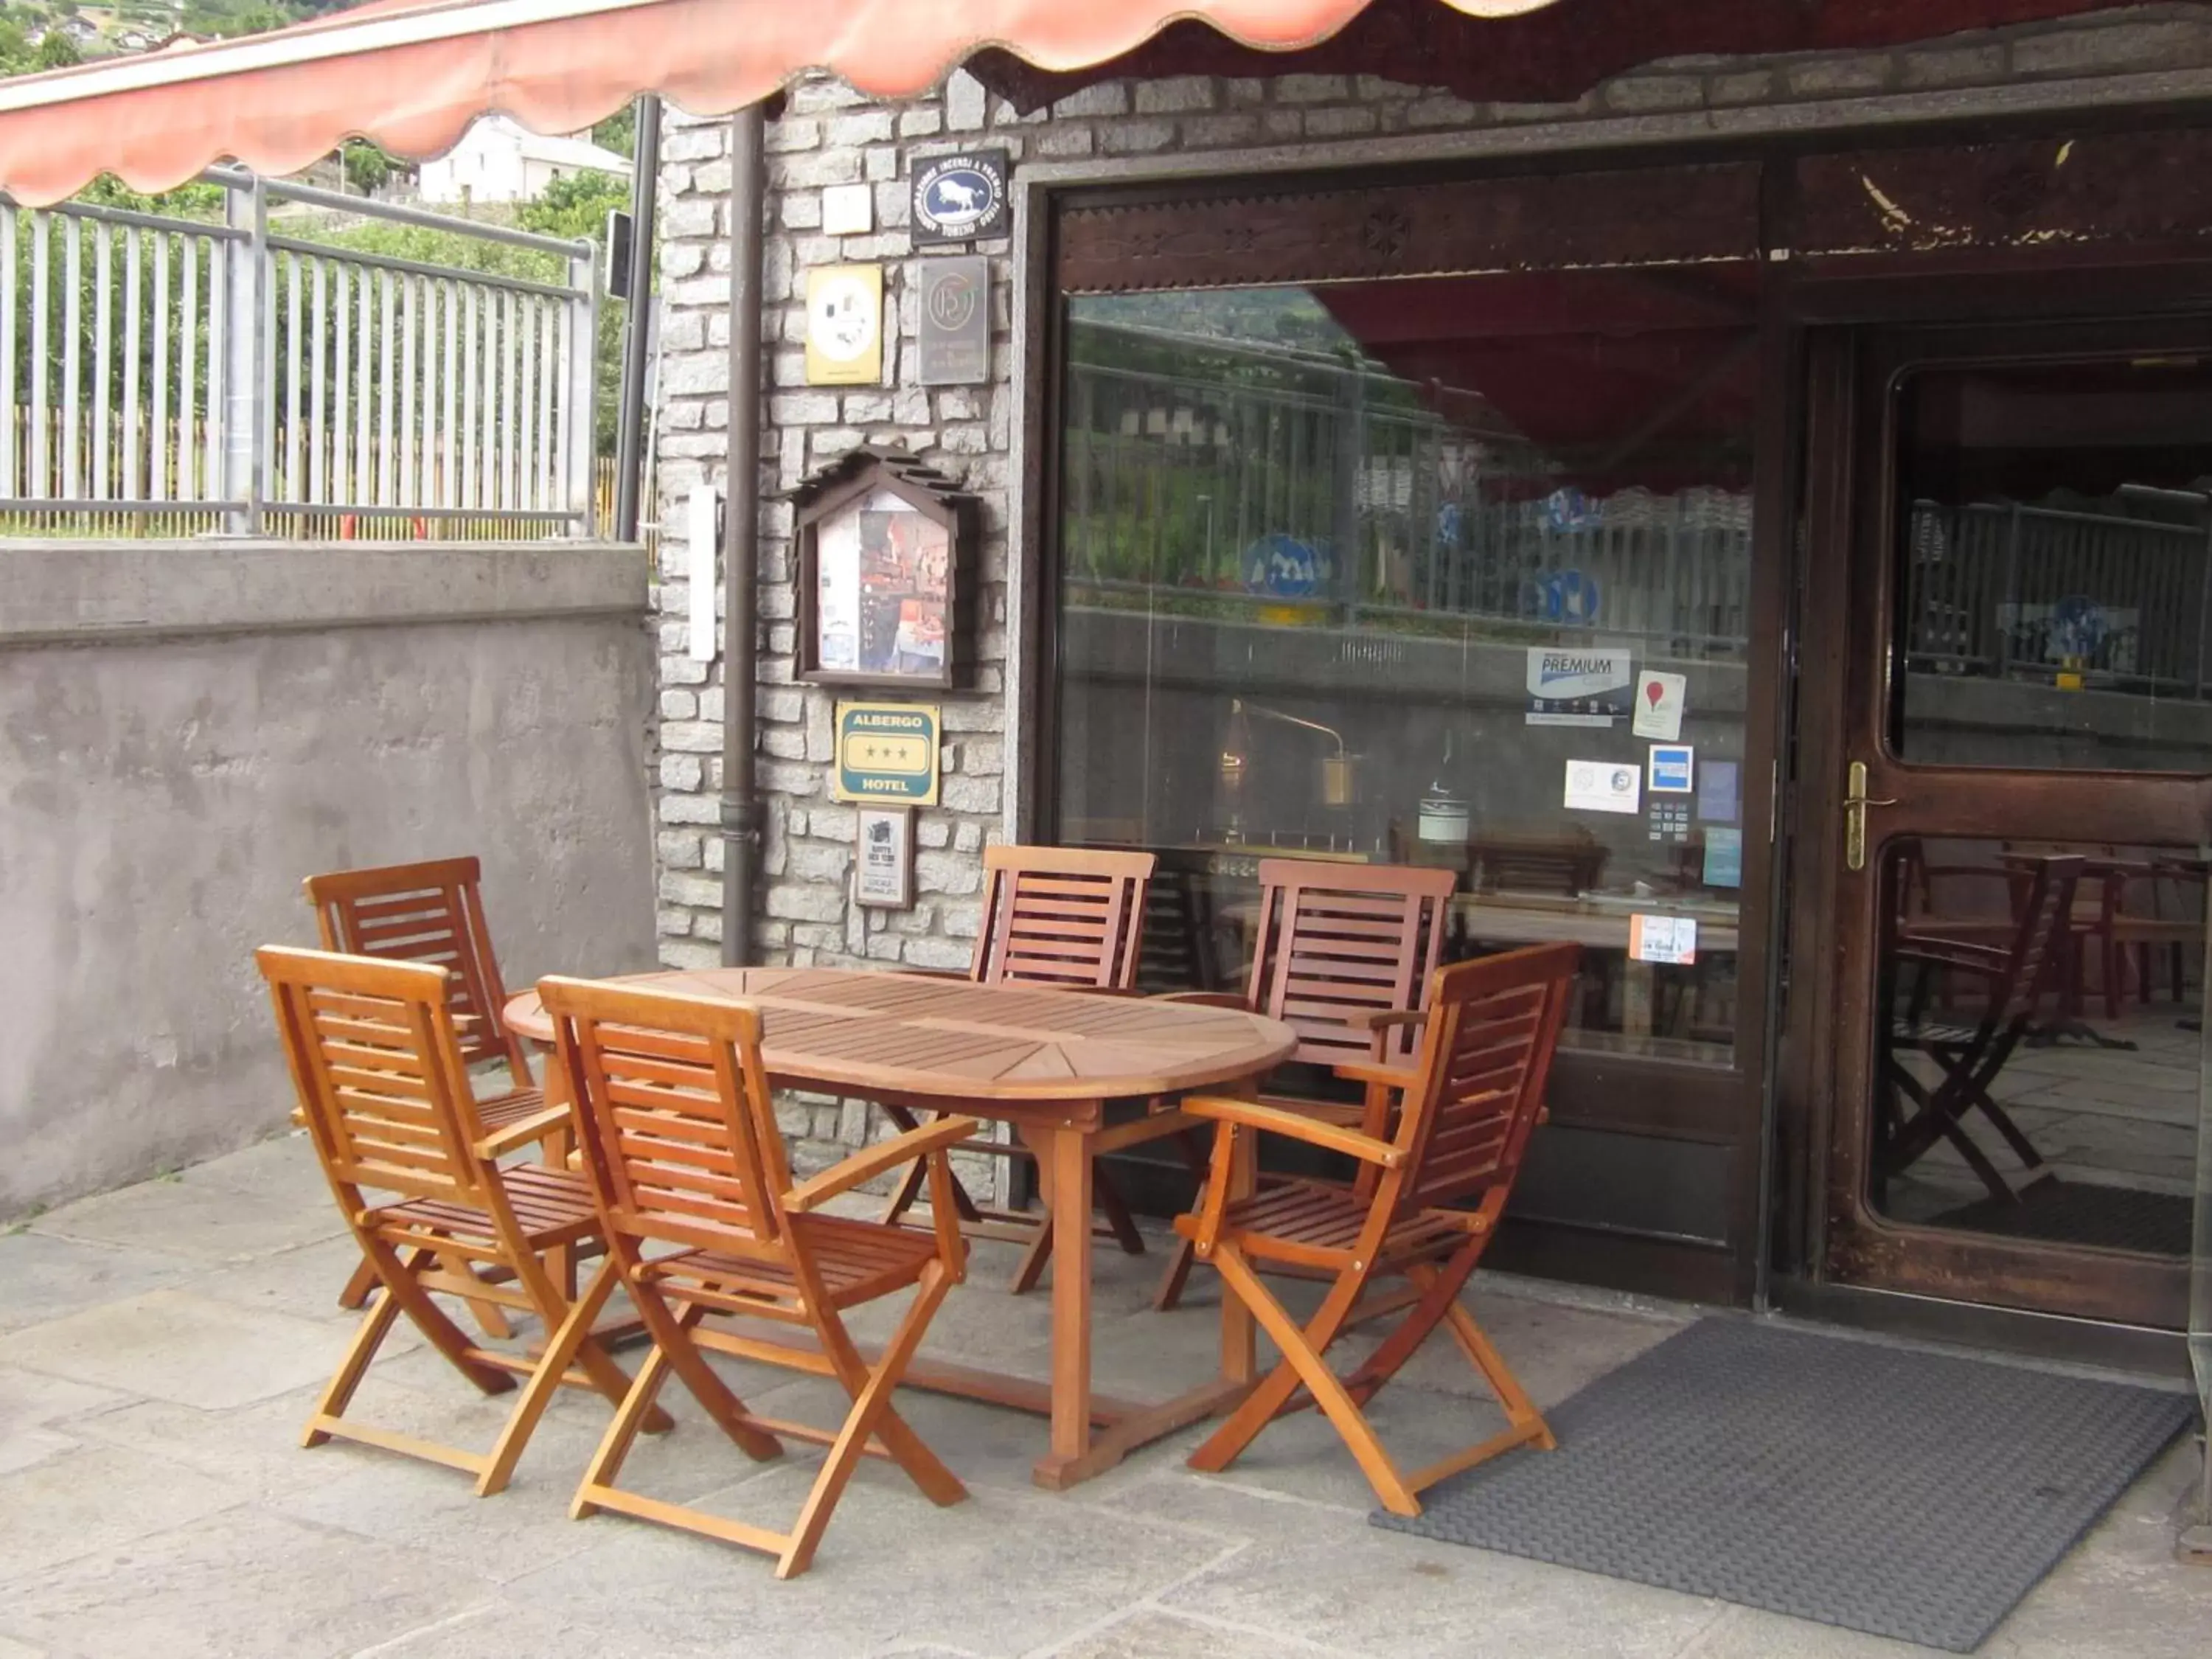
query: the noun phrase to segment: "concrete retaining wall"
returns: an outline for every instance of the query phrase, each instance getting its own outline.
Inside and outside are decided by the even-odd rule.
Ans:
[[[292,1101],[252,952],[262,942],[314,942],[300,879],[319,870],[475,852],[484,861],[486,907],[511,986],[556,969],[600,974],[648,967],[653,954],[648,738],[653,672],[642,555],[608,547],[443,545],[333,549],[259,544],[73,544],[0,548],[0,1218],[240,1146],[283,1124]]]

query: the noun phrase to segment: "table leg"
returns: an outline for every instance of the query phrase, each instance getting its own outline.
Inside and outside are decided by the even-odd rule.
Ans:
[[[1090,1220],[1092,1193],[1092,1163],[1087,1132],[1058,1126],[1049,1131],[1044,1161],[1050,1168],[1051,1224],[1054,1231],[1051,1451],[1034,1469],[1038,1485],[1057,1489],[1082,1476],[1074,1473],[1091,1449],[1091,1259]]]

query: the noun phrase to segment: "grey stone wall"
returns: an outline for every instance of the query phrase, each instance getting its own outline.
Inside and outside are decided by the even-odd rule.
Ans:
[[[1292,147],[1318,164],[1358,159],[1369,148],[1399,156],[1407,138],[1604,118],[1704,115],[1724,131],[1734,112],[1856,97],[1923,96],[1935,113],[1944,99],[1973,89],[2212,64],[2212,16],[2196,6],[2149,6],[2081,21],[1970,33],[1893,51],[1755,58],[1704,58],[1652,64],[1565,105],[1484,104],[1370,77],[1292,76],[1245,81],[1191,77],[1101,84],[1024,118],[959,71],[931,96],[884,105],[821,76],[793,87],[783,117],[770,125],[765,334],[771,356],[763,489],[780,493],[861,441],[901,444],[965,481],[982,499],[986,526],[976,690],[942,698],[948,736],[944,807],[920,814],[919,902],[910,914],[863,911],[849,904],[853,814],[827,799],[832,692],[794,684],[789,507],[777,501],[763,508],[759,597],[763,624],[759,773],[769,799],[765,908],[758,939],[771,961],[964,965],[975,927],[980,846],[1002,831],[1016,788],[1004,738],[1019,688],[1008,666],[1009,460],[1013,441],[1009,248],[985,244],[994,269],[994,384],[974,389],[922,389],[913,374],[915,274],[907,228],[907,177],[917,162],[985,141],[1007,148],[1017,169],[1050,162],[1138,167],[1189,153]],[[674,966],[719,960],[720,668],[682,655],[687,609],[682,502],[700,479],[721,483],[727,416],[727,124],[672,112],[664,145],[662,257],[667,302],[658,490],[665,532],[655,602],[661,621],[660,768],[656,794],[659,956]],[[803,384],[804,272],[837,261],[881,261],[891,316],[883,386],[842,391]],[[821,234],[822,186],[873,184],[876,229],[864,237]],[[786,1122],[817,1158],[864,1133],[865,1115],[823,1101]]]
[[[488,915],[511,987],[550,972],[636,972],[652,964],[650,805],[646,790],[653,670],[642,560],[618,548],[77,543],[0,549],[0,1006],[8,1011],[0,1076],[0,1219],[244,1145],[284,1124],[293,1097],[252,951],[263,943],[315,943],[301,878],[322,870],[474,853],[483,858]]]

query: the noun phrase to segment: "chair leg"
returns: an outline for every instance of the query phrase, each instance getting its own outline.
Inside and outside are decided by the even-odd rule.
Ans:
[[[320,1425],[325,1419],[336,1419],[343,1415],[395,1320],[401,1306],[398,1299],[388,1292],[377,1299],[358,1328],[338,1368],[319,1399],[301,1441],[302,1447],[312,1448],[325,1443],[331,1437]]]
[[[1052,1199],[1048,1191],[1044,1194],[1044,1212],[1022,1256],[1008,1292],[1013,1295],[1025,1294],[1036,1287],[1054,1252],[1055,1231],[1052,1222]],[[1103,1212],[1125,1254],[1145,1255],[1146,1245],[1123,1200],[1102,1169],[1094,1164],[1092,1177],[1095,1206]]]
[[[1487,1238],[1474,1234],[1455,1252],[1441,1272],[1426,1263],[1408,1266],[1405,1275],[1421,1294],[1371,1354],[1343,1378],[1346,1392],[1364,1407],[1421,1346],[1464,1286]]]
[[[884,1224],[910,1225],[903,1219],[923,1193],[927,1160],[917,1159],[908,1165],[880,1218]],[[953,1182],[954,1201],[960,1220],[970,1224],[981,1220],[981,1212],[973,1198],[956,1177]],[[901,1132],[909,1132],[921,1126],[912,1109],[884,1103],[879,1108]],[[931,1113],[930,1121],[936,1121],[945,1114]]]
[[[1366,1268],[1347,1270],[1339,1279],[1312,1322],[1303,1329],[1265,1287],[1234,1243],[1218,1246],[1212,1258],[1226,1288],[1245,1304],[1277,1345],[1284,1360],[1255,1394],[1188,1461],[1192,1468],[1217,1471],[1236,1457],[1302,1382],[1316,1405],[1337,1429],[1382,1505],[1395,1514],[1419,1515],[1421,1506],[1356,1403],[1326,1362],[1324,1354],[1370,1275]],[[1256,1409],[1267,1399],[1276,1403],[1261,1416]]]
[[[589,1333],[619,1278],[619,1265],[611,1254],[605,1258],[582,1296],[564,1304],[550,1273],[526,1262],[522,1278],[551,1337],[501,1434],[477,1487],[480,1497],[503,1491],[544,1409],[566,1380],[571,1362],[577,1364],[592,1386],[619,1411],[628,1399],[632,1382]],[[646,1433],[664,1433],[674,1426],[672,1418],[657,1407],[649,1407],[639,1425]]]
[[[337,1306],[349,1310],[359,1310],[366,1305],[368,1297],[380,1281],[373,1266],[364,1258],[356,1267],[337,1298]]]
[[[514,1376],[507,1370],[486,1364],[476,1358],[472,1345],[439,1307],[416,1276],[434,1261],[427,1251],[410,1252],[410,1260],[404,1264],[395,1251],[378,1240],[365,1243],[365,1253],[375,1266],[388,1296],[396,1299],[401,1310],[459,1371],[487,1395],[505,1393],[517,1386]]]
[[[1177,1306],[1196,1259],[1194,1243],[1178,1236],[1152,1301],[1155,1311],[1170,1311]],[[1209,1144],[1202,1134],[1194,1130],[1175,1136],[1175,1144],[1192,1174],[1196,1176],[1201,1194],[1210,1174]]]
[[[1093,1168],[1093,1189],[1096,1206],[1104,1217],[1124,1254],[1134,1255],[1145,1255],[1146,1247],[1124,1200],[1103,1167]]]
[[[790,1578],[807,1570],[843,1489],[872,1435],[879,1431],[885,1448],[926,1495],[940,1506],[959,1502],[967,1495],[964,1487],[891,1407],[893,1393],[951,1281],[942,1263],[933,1262],[925,1269],[912,1304],[872,1370],[866,1367],[834,1312],[825,1310],[817,1330],[854,1404],[831,1447],[775,1568],[778,1578]]]

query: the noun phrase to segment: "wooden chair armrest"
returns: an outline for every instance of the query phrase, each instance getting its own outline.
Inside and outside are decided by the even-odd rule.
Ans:
[[[902,976],[931,978],[966,983],[972,982],[969,973],[965,970],[922,968],[901,965],[890,969]]]
[[[1389,1066],[1378,1063],[1340,1060],[1332,1063],[1333,1074],[1351,1081],[1403,1090],[1409,1088],[1420,1076],[1417,1067]]]
[[[565,1103],[549,1105],[477,1140],[474,1147],[478,1157],[492,1161],[544,1139],[548,1134],[570,1127],[574,1120],[570,1107]]]
[[[1338,1152],[1384,1168],[1396,1168],[1402,1156],[1398,1147],[1360,1132],[1251,1100],[1228,1097],[1200,1096],[1185,1098],[1182,1109],[1194,1115],[1282,1135],[1327,1150]]]
[[[867,1147],[791,1188],[782,1198],[787,1211],[802,1212],[880,1174],[933,1152],[944,1150],[972,1136],[979,1126],[975,1119],[954,1116],[944,1118]]]
[[[1364,1120],[1366,1109],[1364,1103],[1356,1102],[1331,1102],[1263,1094],[1256,1097],[1260,1104],[1311,1120],[1350,1127],[1358,1127]]]
[[[1177,1003],[1189,1006],[1218,1007],[1246,1012],[1249,1006],[1244,997],[1235,993],[1196,991],[1158,994],[1152,1000]]]
[[[1425,1023],[1428,1011],[1425,1008],[1376,1010],[1357,1013],[1347,1018],[1345,1023],[1350,1028],[1376,1030],[1403,1026],[1416,1026]]]

